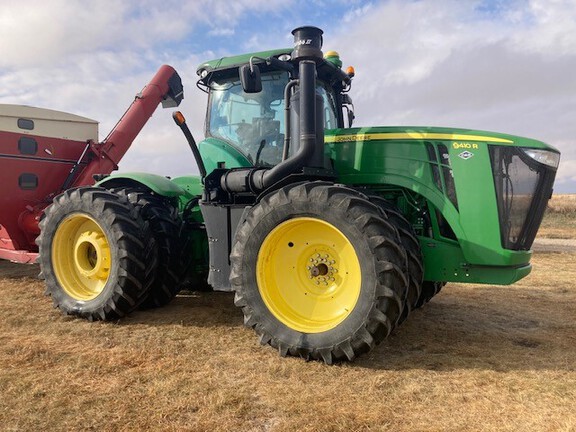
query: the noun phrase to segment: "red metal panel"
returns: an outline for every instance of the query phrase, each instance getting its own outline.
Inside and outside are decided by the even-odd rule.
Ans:
[[[45,207],[49,205],[53,197],[60,192],[74,164],[79,160],[87,146],[89,147],[74,175],[75,179],[70,185],[75,186],[89,185],[94,183],[93,174],[108,174],[112,172],[131,145],[133,141],[161,102],[170,94],[170,81],[176,73],[172,67],[164,65],[158,71],[154,77],[138,96],[109,135],[101,144],[82,142],[9,132],[0,132],[0,186],[2,190],[0,197],[0,258],[21,262],[28,262],[35,258],[37,249],[35,238],[39,232],[38,221]],[[35,139],[38,145],[36,151],[22,151],[17,144],[22,136]]]
[[[8,250],[0,248],[0,259],[5,259],[14,262],[26,264],[31,264],[35,263],[37,258],[39,254],[35,252],[31,252],[24,250]]]
[[[37,226],[33,230],[25,215],[43,208],[48,205],[55,194],[60,192],[66,178],[73,165],[79,158],[88,143],[29,135],[25,137],[35,139],[38,145],[36,154],[22,154],[17,143],[24,135],[8,132],[0,132],[0,182],[2,189],[0,196],[0,224],[3,228],[3,236],[12,239],[12,245],[2,246],[11,249],[24,249],[35,250],[34,239],[37,233]],[[21,184],[27,177],[33,180],[27,184]],[[22,221],[27,221],[27,228],[23,230]],[[33,187],[36,181],[38,186]]]

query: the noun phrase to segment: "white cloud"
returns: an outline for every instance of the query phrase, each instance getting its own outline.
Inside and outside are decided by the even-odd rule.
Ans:
[[[89,53],[107,46],[112,47],[135,45],[140,47],[146,42],[144,36],[154,37],[154,31],[135,31],[137,26],[146,24],[147,16],[137,20],[129,18],[130,9],[128,2],[85,2],[61,0],[43,1],[33,0],[25,3],[9,3],[0,7],[0,50],[3,54],[0,59],[0,65],[6,67],[53,64],[57,62],[69,62],[76,54]]]
[[[349,13],[325,30],[325,48],[339,50],[345,65],[354,64],[357,73],[351,94],[354,99],[359,125],[424,124],[494,130],[537,138],[555,145],[563,152],[558,185],[576,191],[576,155],[574,115],[576,108],[576,0],[517,0],[498,3],[498,7],[478,12],[483,2],[450,0],[365,2],[354,0],[346,3]],[[290,9],[295,3],[300,8],[307,6],[304,1],[257,0],[193,2],[142,0],[84,2],[79,0],[30,0],[25,2],[2,1],[0,10],[0,103],[22,103],[72,112],[99,120],[102,137],[112,128],[132,99],[162,63],[172,64],[181,73],[185,86],[185,99],[181,107],[196,137],[201,138],[205,113],[206,95],[195,88],[195,69],[199,62],[225,54],[216,47],[206,47],[204,52],[178,52],[177,43],[193,39],[198,29],[216,36],[234,35],[240,50],[252,51],[291,45],[290,29],[305,23],[293,21],[295,16],[306,17],[306,12],[296,16]],[[190,172],[191,162],[186,143],[170,118],[170,112],[159,109],[121,162],[122,170],[141,170],[173,175]],[[265,35],[255,23],[260,19],[277,20],[275,31]],[[249,16],[249,37],[238,39],[242,16]],[[319,8],[315,2],[309,8]]]
[[[231,36],[235,34],[235,33],[234,29],[230,28],[217,28],[209,31],[208,34],[212,36]]]
[[[30,65],[43,65],[72,60],[74,56],[99,50],[132,50],[151,49],[170,41],[182,40],[200,24],[209,25],[216,34],[232,34],[239,18],[249,11],[263,13],[286,8],[291,3],[278,0],[240,0],[232,2],[224,0],[215,0],[208,2],[184,2],[177,0],[126,0],[122,1],[104,0],[93,2],[77,0],[29,0],[25,2],[3,2],[0,7],[0,67],[20,67]]]
[[[348,23],[358,19],[364,16],[372,9],[373,5],[372,3],[368,3],[352,9],[350,11],[345,14],[342,20],[344,23]]]
[[[564,153],[558,176],[558,183],[575,191],[574,173],[576,124],[573,120],[576,106],[576,41],[576,6],[574,1],[535,2],[508,2],[505,8],[481,15],[478,10],[479,2],[459,2],[451,0],[440,0],[433,2],[404,2],[391,0],[372,9],[364,19],[347,24],[345,33],[338,37],[339,49],[345,63],[355,65],[356,76],[351,94],[354,100],[359,125],[427,125],[492,130],[536,138],[558,147]]]
[[[525,50],[547,56],[576,55],[576,0],[531,0],[524,12],[524,19],[529,23],[510,37],[516,50]]]

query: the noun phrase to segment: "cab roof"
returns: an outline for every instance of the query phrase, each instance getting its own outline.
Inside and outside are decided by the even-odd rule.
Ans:
[[[291,48],[285,48],[281,49],[278,49],[244,54],[233,56],[224,57],[203,63],[197,68],[197,73],[200,77],[203,71],[210,73],[220,70],[224,70],[240,66],[249,62],[250,58],[255,56],[256,57],[267,58],[272,56],[277,57],[284,54],[290,54],[293,49]]]

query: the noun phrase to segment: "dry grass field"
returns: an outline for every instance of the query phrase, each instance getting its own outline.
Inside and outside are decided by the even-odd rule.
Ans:
[[[533,274],[510,287],[449,284],[429,304],[414,313],[387,341],[354,363],[332,366],[290,358],[280,358],[270,347],[260,347],[253,332],[243,327],[241,312],[234,307],[232,295],[220,293],[194,293],[179,296],[171,305],[160,310],[139,312],[116,323],[90,323],[62,316],[43,295],[43,283],[33,278],[38,268],[0,262],[0,429],[4,431],[68,431],[79,430],[116,431],[381,431],[576,431],[576,253],[535,253]],[[576,204],[571,211],[550,211],[546,217],[544,235],[553,238],[576,238]],[[562,200],[551,200],[551,209]]]
[[[576,194],[570,194],[566,195],[554,195],[548,204],[547,211],[539,232],[538,236],[543,238],[568,239],[576,239]]]

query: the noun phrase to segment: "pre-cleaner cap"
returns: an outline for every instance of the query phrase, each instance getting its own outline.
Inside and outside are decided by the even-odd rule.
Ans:
[[[323,41],[322,35],[323,31],[317,27],[307,26],[295,28],[292,32],[294,36],[294,50],[292,54],[292,59],[315,59],[323,57],[321,49]]]

